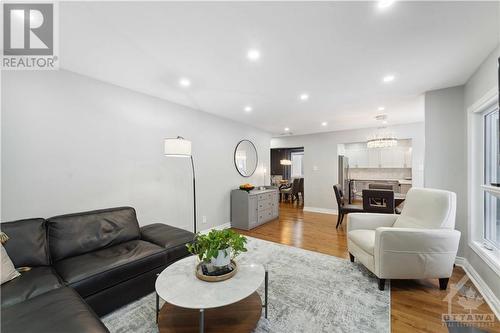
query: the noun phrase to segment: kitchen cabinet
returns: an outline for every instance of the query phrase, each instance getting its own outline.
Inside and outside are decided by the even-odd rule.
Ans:
[[[412,149],[409,143],[404,142],[408,140],[400,140],[402,141],[400,145],[394,147],[382,148],[367,148],[364,143],[345,144],[345,150],[344,154],[349,158],[349,166],[352,168],[412,168]]]
[[[381,149],[379,148],[372,148],[368,149],[367,147],[368,161],[368,167],[371,168],[380,168],[381,166]]]
[[[412,184],[410,183],[401,183],[400,186],[400,193],[404,194],[408,194],[407,193],[412,186]]]

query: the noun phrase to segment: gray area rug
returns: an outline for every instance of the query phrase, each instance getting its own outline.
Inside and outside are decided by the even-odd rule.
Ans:
[[[378,291],[376,277],[360,264],[352,263],[348,260],[248,237],[248,252],[239,256],[237,260],[242,263],[260,263],[265,265],[269,272],[269,308],[268,319],[261,318],[254,332],[390,332],[390,288],[386,287],[386,291]],[[132,332],[149,333],[158,331],[155,321],[155,297],[153,293],[102,318],[104,323],[112,333]],[[263,297],[263,285],[259,291]]]

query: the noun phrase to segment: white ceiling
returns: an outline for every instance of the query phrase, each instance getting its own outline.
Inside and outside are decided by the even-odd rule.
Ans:
[[[62,68],[201,110],[249,124],[278,135],[287,126],[295,134],[377,126],[375,115],[379,106],[385,105],[390,124],[408,123],[423,120],[424,114],[421,94],[425,91],[463,84],[499,41],[499,2],[398,2],[384,11],[379,10],[375,2],[220,2],[189,3],[169,2],[60,2],[60,56]],[[262,55],[258,62],[252,63],[245,57],[249,48],[258,48]],[[389,73],[396,75],[396,80],[389,84],[381,83],[382,76]],[[181,88],[178,83],[181,77],[188,77],[193,84],[188,88]],[[310,94],[309,102],[301,102],[297,98],[302,91]],[[254,107],[252,113],[244,113],[243,108],[247,105]],[[322,121],[328,121],[328,127],[321,126]]]

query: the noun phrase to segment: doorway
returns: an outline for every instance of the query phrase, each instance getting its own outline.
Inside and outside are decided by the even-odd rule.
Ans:
[[[292,147],[290,148],[279,148],[271,149],[271,184],[279,188],[280,196],[280,201],[283,203],[290,203],[294,205],[299,205],[303,207],[304,203],[304,147]]]

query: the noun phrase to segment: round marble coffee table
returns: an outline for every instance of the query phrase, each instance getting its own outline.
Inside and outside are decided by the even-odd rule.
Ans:
[[[161,272],[156,281],[157,305],[157,320],[160,332],[190,331],[189,327],[204,333],[206,321],[208,331],[212,322],[224,325],[224,331],[233,332],[242,332],[243,326],[250,331],[257,325],[263,307],[265,311],[265,315],[267,319],[267,297],[268,273],[261,264],[238,264],[238,271],[232,278],[219,282],[206,282],[198,279],[195,275],[195,268],[198,259],[194,256],[190,256],[174,263]],[[265,282],[265,299],[263,305],[256,291]],[[166,302],[161,311],[159,309],[159,296]],[[200,319],[197,324],[192,322],[193,314]],[[222,318],[232,313],[229,320]],[[222,330],[219,326],[217,331]]]

